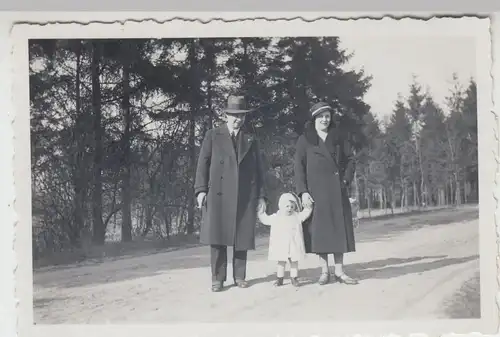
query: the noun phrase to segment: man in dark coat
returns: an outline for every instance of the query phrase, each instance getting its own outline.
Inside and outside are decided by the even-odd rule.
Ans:
[[[226,280],[227,266],[227,246],[233,246],[233,278],[236,285],[241,288],[247,288],[246,274],[247,251],[255,249],[255,233],[258,206],[265,203],[264,184],[264,174],[258,142],[254,135],[242,129],[248,110],[244,98],[239,96],[229,96],[225,111],[227,123],[220,127],[210,130],[206,134],[202,144],[197,166],[195,186],[195,193],[198,203],[198,207],[202,209],[202,224],[200,234],[200,242],[211,246],[212,291],[216,292],[222,290],[223,284]]]
[[[305,204],[315,203],[312,216],[309,221],[304,224],[304,236],[306,252],[319,254],[322,264],[322,274],[319,280],[320,285],[328,283],[330,278],[328,263],[328,254],[333,254],[335,261],[335,279],[346,284],[356,284],[358,281],[346,275],[343,271],[343,257],[344,253],[355,251],[355,243],[351,209],[348,190],[353,177],[354,169],[353,157],[349,142],[332,120],[333,109],[327,103],[317,103],[311,109],[311,119],[306,125],[304,133],[297,141],[294,167],[296,191]]]

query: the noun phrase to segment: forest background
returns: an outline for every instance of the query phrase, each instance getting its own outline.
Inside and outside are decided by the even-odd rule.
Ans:
[[[244,94],[253,109],[248,121],[257,134],[263,149],[272,210],[280,193],[293,189],[293,163],[294,145],[307,120],[310,104],[324,99],[342,112],[341,124],[356,148],[356,173],[352,193],[359,201],[365,215],[397,213],[478,202],[477,88],[473,76],[465,84],[460,82],[457,74],[451,74],[449,93],[442,104],[433,97],[426,83],[420,83],[415,76],[407,88],[408,94],[391,97],[392,111],[374,111],[365,99],[374,77],[361,69],[350,68],[349,63],[356,51],[342,48],[340,38],[330,37],[309,38],[155,39],[127,40],[30,40],[31,153],[33,258],[35,267],[121,254],[125,251],[148,248],[161,249],[178,245],[195,244],[201,220],[193,194],[194,175],[200,143],[206,131],[222,123],[222,109],[229,94]]]

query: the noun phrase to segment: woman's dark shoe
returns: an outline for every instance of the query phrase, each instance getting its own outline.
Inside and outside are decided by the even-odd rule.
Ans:
[[[273,284],[274,286],[278,287],[283,285],[283,277],[278,277]]]
[[[220,292],[222,290],[223,286],[223,282],[213,282],[212,285],[212,289],[211,287],[212,292]]]
[[[296,277],[292,278],[291,277],[291,282],[294,287],[299,287],[299,285],[298,278]]]
[[[355,279],[350,277],[344,273],[340,274],[342,275],[335,275],[335,278],[338,282],[349,285],[355,285],[359,283],[359,281]]]
[[[319,285],[326,285],[330,280],[330,274],[327,272],[322,272],[322,273],[318,281]]]

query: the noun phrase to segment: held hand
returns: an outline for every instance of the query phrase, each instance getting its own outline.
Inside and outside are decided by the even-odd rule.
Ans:
[[[204,204],[206,200],[206,193],[204,192],[200,192],[197,197],[198,208],[201,209]]]
[[[259,202],[258,209],[258,213],[260,214],[265,213],[265,205],[264,205],[260,203]]]
[[[266,208],[266,206],[267,206],[264,198],[259,198],[258,205],[258,210],[259,214],[261,212],[265,212]]]
[[[303,208],[306,209],[312,210],[314,206],[313,202],[311,202],[309,203],[303,204]]]
[[[302,202],[305,208],[306,207],[312,207],[312,205],[314,202],[314,201],[309,193],[308,194],[307,192],[302,194]]]

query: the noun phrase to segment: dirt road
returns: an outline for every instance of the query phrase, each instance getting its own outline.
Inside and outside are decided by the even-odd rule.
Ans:
[[[210,293],[210,271],[207,247],[199,247],[115,260],[92,265],[62,267],[37,271],[34,275],[34,314],[36,323],[120,323],[125,321],[140,323],[162,323],[179,321],[226,322],[229,316],[234,321],[369,320],[396,319],[474,318],[479,316],[479,302],[478,273],[479,269],[478,236],[478,210],[475,206],[457,210],[445,210],[418,215],[400,216],[389,219],[362,222],[357,231],[357,252],[346,256],[346,272],[361,279],[361,284],[354,286],[331,284],[322,287],[315,283],[319,273],[316,256],[309,256],[300,266],[301,288],[293,288],[287,279],[285,286],[277,289],[273,287],[275,265],[267,260],[267,238],[259,239],[257,250],[249,253],[248,279],[253,285],[246,289],[231,287],[220,293]]]

